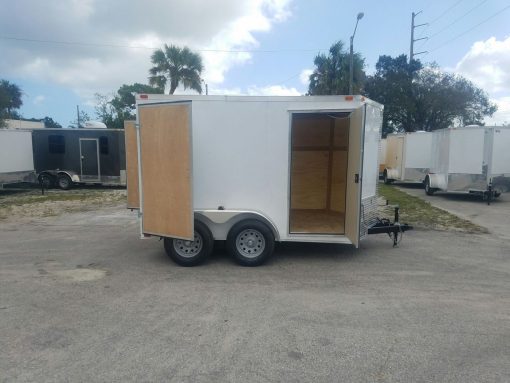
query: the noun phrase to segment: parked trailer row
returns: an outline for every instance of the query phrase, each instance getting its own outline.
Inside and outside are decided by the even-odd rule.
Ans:
[[[510,191],[510,127],[491,127],[467,126],[467,127],[438,130],[433,132],[432,153],[432,164],[425,180],[425,192],[430,195],[437,191],[478,194],[489,200],[494,197],[498,197],[501,193]]]
[[[407,226],[389,225],[383,227],[377,219],[378,151],[381,131],[383,106],[360,96],[269,97],[136,95],[137,122],[126,122],[126,142],[128,185],[128,207],[139,209],[141,237],[156,236],[164,238],[164,246],[169,256],[179,264],[189,266],[201,263],[211,252],[214,240],[226,240],[229,252],[243,265],[259,265],[271,255],[275,241],[295,241],[351,244],[358,248],[361,239],[371,232],[401,233]]]

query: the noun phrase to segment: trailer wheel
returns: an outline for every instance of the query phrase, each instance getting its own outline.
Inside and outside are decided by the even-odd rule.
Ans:
[[[199,221],[194,221],[194,237],[193,241],[185,240],[181,239],[167,238],[164,239],[164,247],[167,254],[173,261],[179,265],[188,267],[202,264],[212,252],[214,243],[214,239],[208,227],[203,223]]]
[[[267,225],[257,220],[251,219],[241,221],[234,225],[229,232],[227,238],[227,248],[229,252],[240,265],[247,266],[258,266],[262,264],[273,254],[275,241],[273,232]]]
[[[430,181],[429,177],[426,177],[425,182],[425,193],[430,196],[431,196],[435,193],[436,189],[432,188],[430,185]]]
[[[388,174],[386,168],[383,173],[383,178],[384,184],[388,185],[392,183],[392,180],[388,178]]]
[[[48,175],[46,174],[41,174],[39,177],[39,182],[41,186],[45,189],[48,189],[52,187],[53,185],[54,180]]]
[[[63,175],[59,175],[57,181],[58,187],[63,190],[68,190],[72,187],[73,183],[71,179],[68,175],[62,174]]]

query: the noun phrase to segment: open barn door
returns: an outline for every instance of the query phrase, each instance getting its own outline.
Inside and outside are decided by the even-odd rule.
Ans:
[[[168,237],[192,240],[194,231],[193,220],[191,120],[191,102],[169,103],[139,105],[140,151],[141,188],[140,192],[142,220],[142,233]]]
[[[363,145],[364,117],[364,111],[365,105],[353,111],[350,115],[349,134],[348,163],[346,189],[346,205],[345,234],[355,247],[358,247],[360,234],[360,215],[361,193],[361,182]]]

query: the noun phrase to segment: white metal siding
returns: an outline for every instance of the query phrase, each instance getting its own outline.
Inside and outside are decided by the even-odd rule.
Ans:
[[[405,147],[405,168],[430,168],[431,164],[431,155],[432,133],[426,132],[417,132],[413,133],[406,134]]]
[[[0,173],[16,172],[23,171],[33,171],[34,169],[31,132],[27,131],[9,130],[0,129]]]
[[[492,153],[492,175],[510,175],[510,128],[496,127],[492,129],[494,129]]]
[[[482,170],[484,154],[484,128],[471,128],[461,129],[451,129],[450,134],[449,169],[448,173],[465,174],[482,174]]]

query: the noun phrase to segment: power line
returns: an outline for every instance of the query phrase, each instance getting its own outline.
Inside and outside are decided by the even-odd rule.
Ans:
[[[431,39],[441,33],[447,29],[448,29],[462,19],[476,9],[488,1],[489,0],[483,0],[475,6],[458,18],[437,32],[428,37]]]
[[[428,24],[431,25],[440,19],[445,15],[452,9],[462,2],[464,0],[459,0],[456,2],[437,17]]]
[[[71,41],[51,40],[36,39],[30,38],[25,38],[6,36],[0,36],[0,39],[5,40],[53,44],[68,45],[97,47],[118,48],[127,48],[138,49],[155,50],[160,48],[158,48],[136,45],[115,44],[105,43],[95,43]],[[218,49],[194,49],[195,51],[202,52],[234,53],[282,53],[305,52],[310,52],[325,51],[329,49],[325,48],[305,49],[292,49],[274,49],[258,50],[242,49],[238,50]]]
[[[506,10],[510,8],[510,5],[507,5],[507,6],[503,8],[484,20],[465,31],[461,33],[449,40],[440,45],[435,48],[432,49],[428,52],[433,52],[445,46],[461,37],[475,29],[479,26],[485,23],[495,17],[499,15]]]

